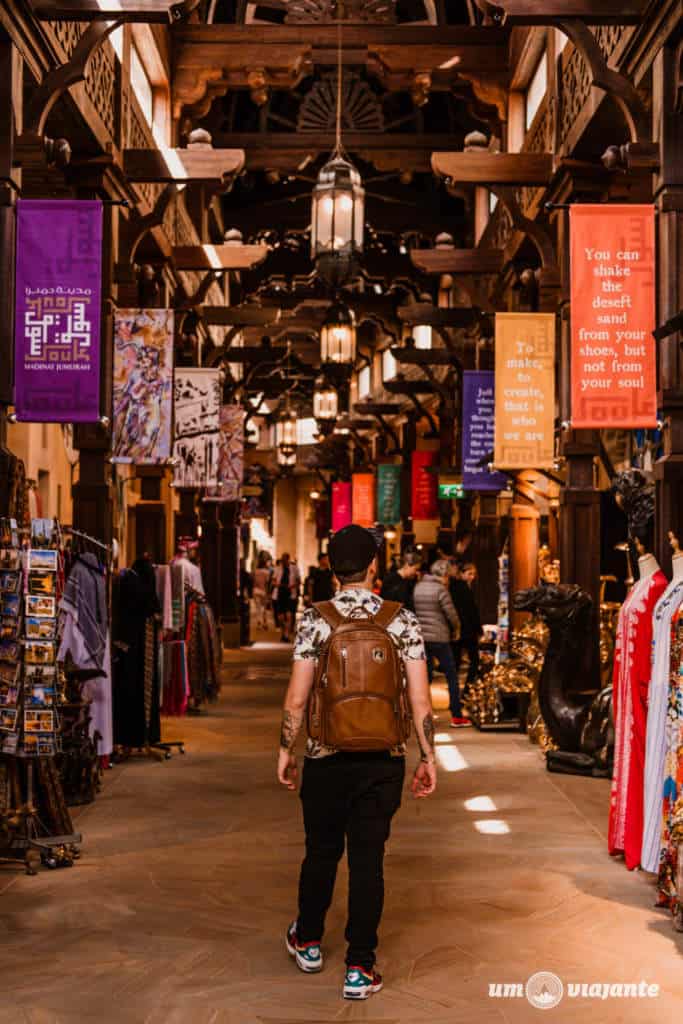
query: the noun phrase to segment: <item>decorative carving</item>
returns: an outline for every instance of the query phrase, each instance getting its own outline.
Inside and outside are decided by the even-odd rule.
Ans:
[[[335,0],[290,0],[286,3],[287,13],[285,22],[291,24],[328,24],[337,22],[339,12],[342,22],[353,22],[381,24],[392,24],[396,23],[395,0],[341,0],[341,4]]]
[[[342,127],[348,131],[382,132],[384,128],[384,120],[381,102],[366,82],[355,74],[348,74],[343,77],[342,92]],[[304,98],[299,111],[297,131],[333,131],[335,124],[337,93],[336,75],[328,72],[318,81]]]

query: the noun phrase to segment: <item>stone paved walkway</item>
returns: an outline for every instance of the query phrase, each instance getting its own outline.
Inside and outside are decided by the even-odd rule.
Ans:
[[[283,930],[294,910],[295,886],[303,844],[298,798],[279,789],[273,777],[280,701],[286,679],[287,649],[259,647],[230,658],[220,703],[202,718],[165,723],[165,738],[185,737],[188,754],[165,763],[137,760],[111,770],[98,801],[76,816],[84,837],[83,856],[76,867],[27,877],[13,865],[0,866],[0,1024],[76,1022],[170,1024],[322,1024],[357,1020],[370,1024],[469,1024],[530,1021],[659,1024],[679,1020],[683,1003],[683,942],[664,913],[653,909],[652,880],[608,858],[605,847],[607,782],[547,775],[538,752],[523,736],[446,731],[443,714],[437,743],[442,767],[438,795],[420,804],[407,797],[396,821],[386,865],[387,899],[380,952],[386,990],[363,1005],[341,1001],[345,871],[341,871],[325,942],[326,966],[321,976],[300,976],[283,951]],[[539,970],[553,971],[567,983],[647,982],[661,986],[661,996],[649,999],[569,999],[544,1015],[522,998],[489,998],[489,984],[522,982]]]

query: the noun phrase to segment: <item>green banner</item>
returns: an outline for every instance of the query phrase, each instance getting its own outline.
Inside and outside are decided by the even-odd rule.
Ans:
[[[400,521],[401,509],[401,466],[390,464],[379,464],[377,474],[377,521],[385,526],[394,525]]]

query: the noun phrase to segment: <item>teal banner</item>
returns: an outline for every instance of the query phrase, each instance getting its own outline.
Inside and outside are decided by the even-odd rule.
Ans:
[[[377,472],[377,522],[386,526],[396,524],[400,521],[401,509],[401,466],[390,464],[379,464]]]

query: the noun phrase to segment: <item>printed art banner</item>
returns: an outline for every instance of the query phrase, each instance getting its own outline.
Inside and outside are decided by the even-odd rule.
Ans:
[[[30,422],[96,422],[100,415],[100,328],[101,306],[102,205],[99,201],[53,200],[17,200],[16,258],[15,363],[15,406],[17,419]]]
[[[655,213],[652,205],[579,205],[570,207],[571,251],[571,425],[576,428],[626,428],[653,427],[657,424],[655,343],[652,333],[656,325],[655,286]]]
[[[204,500],[223,501],[237,501],[241,496],[244,468],[244,424],[245,410],[241,405],[223,404],[220,411],[219,451],[218,456],[218,482],[216,488],[210,488]]]
[[[379,464],[377,472],[377,521],[381,524],[388,526],[397,524],[401,517],[401,466],[390,464]]]
[[[352,521],[357,525],[369,528],[375,524],[375,479],[373,473],[354,473],[352,477]]]
[[[352,486],[350,482],[337,482],[332,484],[332,532],[336,532],[346,526],[351,524],[353,520],[352,513]]]
[[[113,461],[138,465],[163,464],[170,458],[171,450],[174,314],[172,310],[158,309],[132,309],[116,311],[114,322],[113,437],[112,439]]]
[[[462,453],[463,485],[466,490],[492,490],[499,491],[507,486],[507,477],[503,474],[489,471],[486,464],[493,461],[495,417],[495,371],[465,371],[463,375],[463,408]]]
[[[495,448],[494,463],[498,469],[551,468],[554,460],[555,358],[555,315],[551,313],[497,313],[495,327]]]
[[[414,451],[412,455],[411,470],[411,515],[414,520],[421,520],[434,519],[438,517],[438,475],[434,472],[429,472],[429,467],[438,465],[439,451]]]
[[[204,487],[217,485],[218,472],[221,394],[220,369],[179,368],[174,373],[174,403],[175,423],[173,455],[176,462],[174,468],[174,484],[179,487]]]

